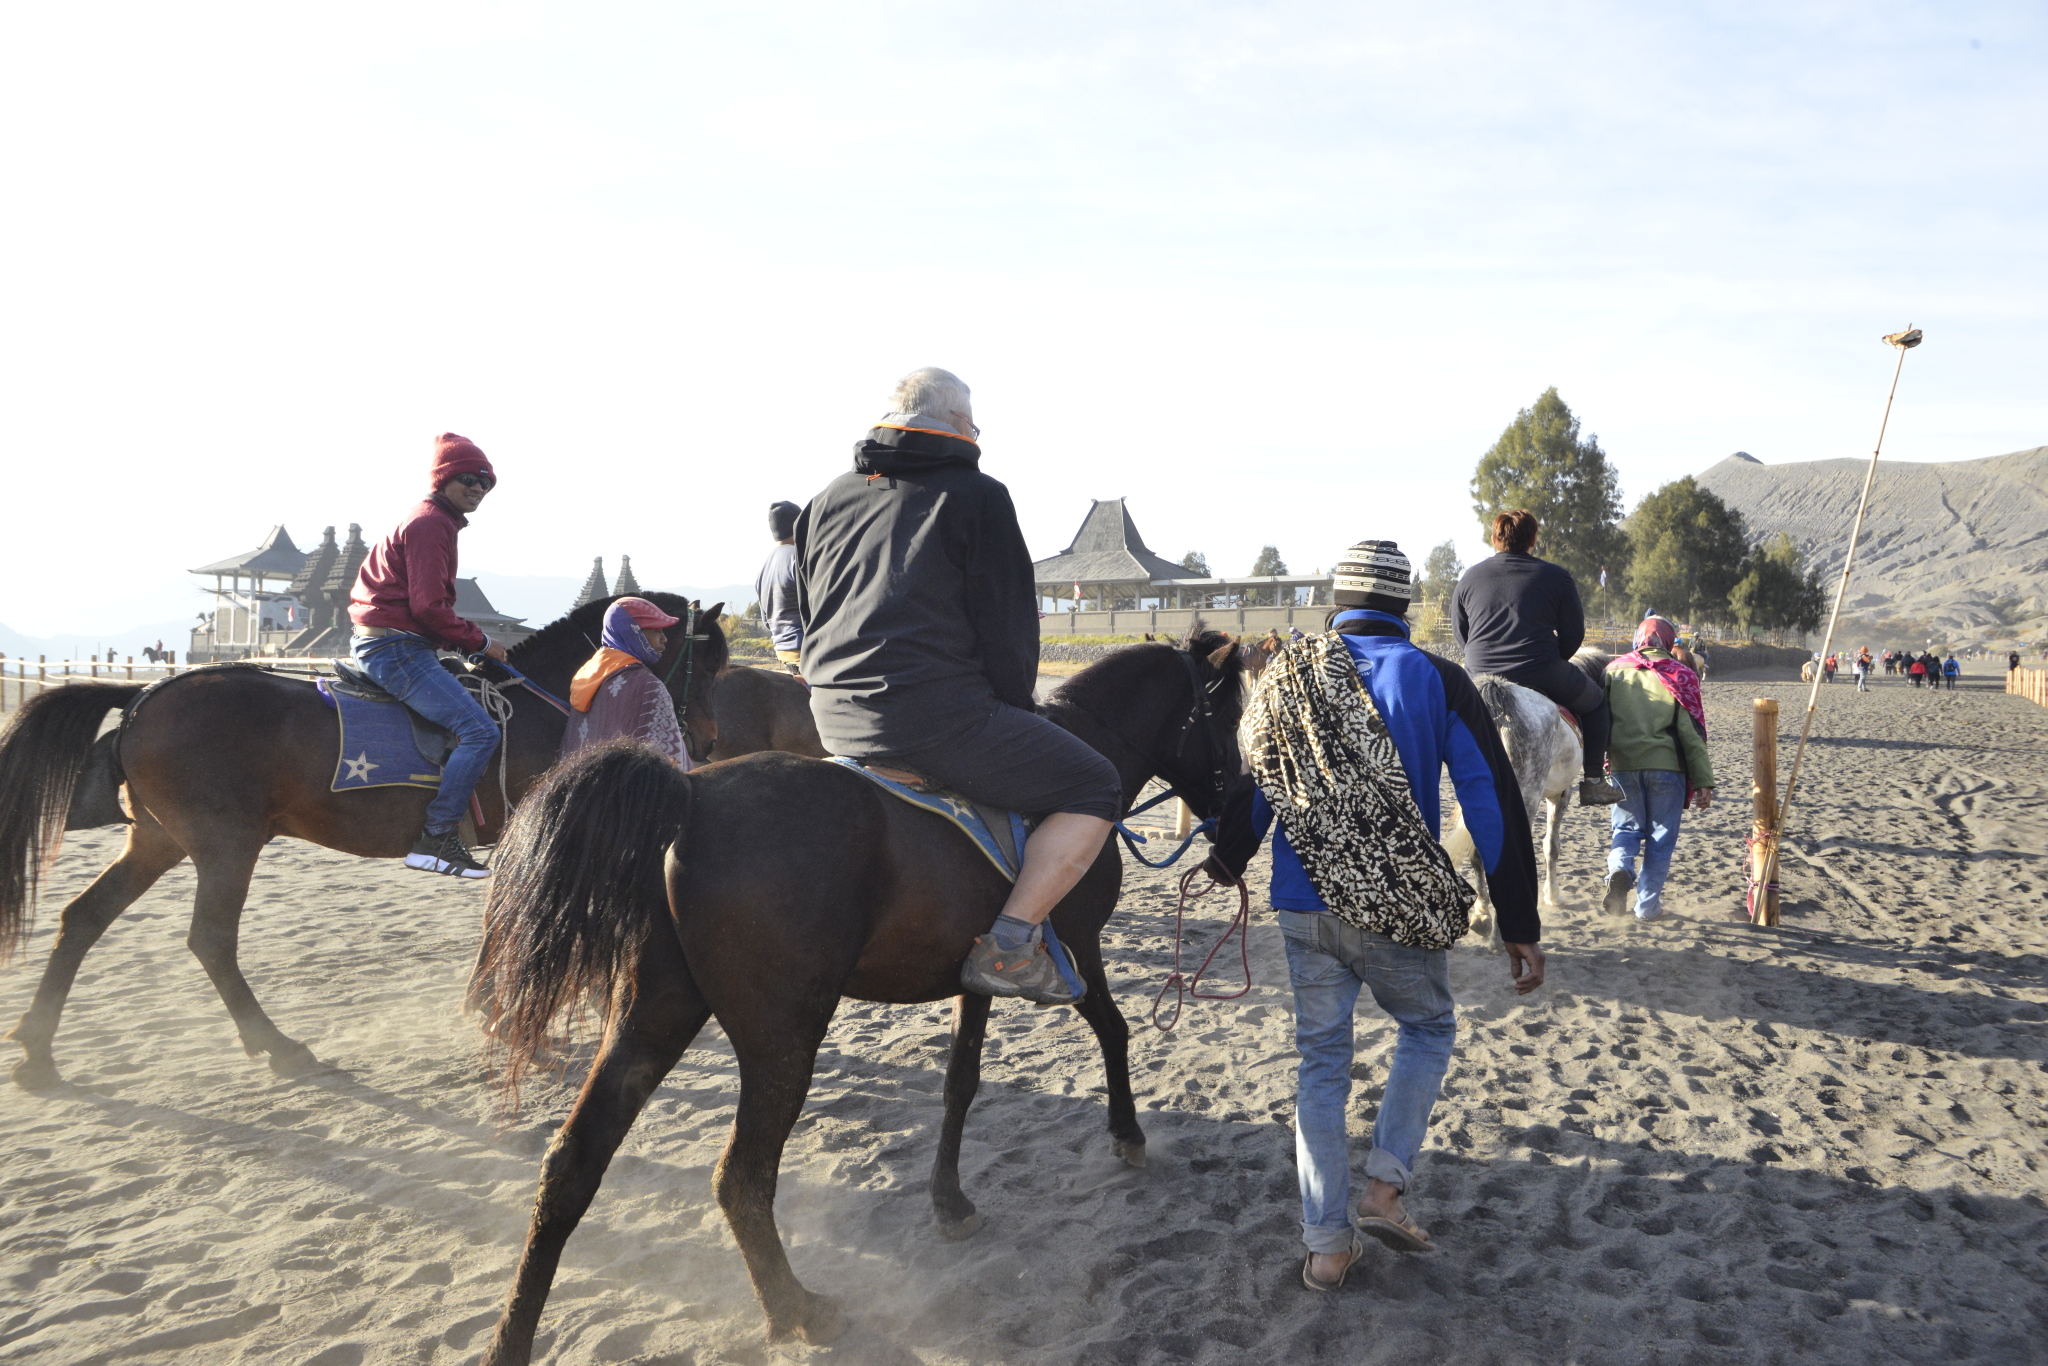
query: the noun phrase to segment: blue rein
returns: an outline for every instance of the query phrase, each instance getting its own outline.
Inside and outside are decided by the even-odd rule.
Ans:
[[[1171,866],[1181,858],[1197,836],[1213,834],[1215,827],[1214,818],[1204,818],[1170,855],[1159,861],[1148,859],[1139,849],[1139,845],[1149,843],[1149,836],[1133,830],[1123,821],[1115,822],[1113,828],[1126,843],[1133,857],[1149,867],[1162,868]],[[1170,789],[1131,809],[1126,816],[1126,820],[1143,813],[1175,797],[1177,793]]]

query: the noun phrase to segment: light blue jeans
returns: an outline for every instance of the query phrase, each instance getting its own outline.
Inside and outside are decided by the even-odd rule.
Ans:
[[[1623,801],[1610,806],[1611,842],[1608,860],[1609,874],[1626,869],[1633,871],[1640,854],[1641,867],[1636,884],[1635,916],[1643,921],[1657,918],[1662,912],[1661,894],[1675,850],[1686,796],[1686,775],[1677,772],[1647,770],[1617,772],[1612,775],[1627,793]]]
[[[411,710],[453,732],[457,742],[444,767],[439,788],[426,809],[425,830],[436,833],[454,829],[465,814],[472,791],[485,772],[499,741],[499,727],[471,694],[440,665],[435,648],[423,637],[401,631],[381,636],[352,636],[351,656],[376,684],[404,701]]]
[[[1346,1114],[1352,1079],[1354,1007],[1362,987],[1369,987],[1377,1005],[1398,1022],[1399,1030],[1365,1168],[1366,1175],[1406,1190],[1455,1043],[1456,1021],[1445,951],[1403,947],[1384,935],[1359,930],[1330,913],[1279,911],[1295,1001],[1298,1072],[1296,1112],[1297,1157],[1304,1243],[1311,1252],[1339,1253],[1351,1246],[1350,1164]]]

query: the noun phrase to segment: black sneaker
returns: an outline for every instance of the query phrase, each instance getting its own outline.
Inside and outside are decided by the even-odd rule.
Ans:
[[[458,832],[452,829],[442,833],[422,832],[404,861],[407,868],[466,878],[478,879],[490,876],[489,868],[477,861],[462,841]]]
[[[1630,909],[1629,901],[1636,884],[1636,877],[1632,870],[1624,868],[1612,871],[1607,878],[1604,906],[1605,913],[1611,916],[1622,916],[1628,914]]]

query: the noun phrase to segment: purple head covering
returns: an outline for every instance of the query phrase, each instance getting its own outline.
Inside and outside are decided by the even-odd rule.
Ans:
[[[603,622],[601,640],[603,646],[625,652],[651,667],[659,661],[659,656],[647,640],[640,627],[633,621],[625,604],[622,600],[612,605],[606,612]]]

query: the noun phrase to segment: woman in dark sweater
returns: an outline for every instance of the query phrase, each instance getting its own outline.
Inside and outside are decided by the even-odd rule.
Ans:
[[[1539,525],[1532,513],[1518,509],[1495,516],[1491,536],[1498,553],[1468,570],[1459,581],[1451,602],[1455,638],[1464,651],[1465,668],[1472,674],[1492,673],[1539,693],[1571,710],[1579,721],[1583,739],[1584,775],[1578,792],[1583,805],[1611,805],[1626,794],[1604,773],[1612,717],[1602,688],[1568,661],[1585,639],[1584,611],[1575,581],[1566,569],[1532,555]]]

